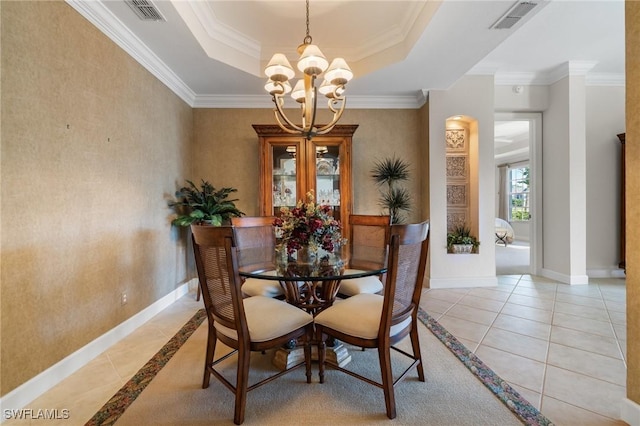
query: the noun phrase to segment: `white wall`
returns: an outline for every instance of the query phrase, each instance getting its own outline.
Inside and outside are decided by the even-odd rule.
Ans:
[[[616,135],[625,132],[625,88],[621,86],[586,86],[585,106],[586,164],[586,224],[585,228],[586,242],[586,271],[589,277],[623,276],[624,272],[617,268],[619,256],[620,194],[620,143]],[[495,86],[495,108],[497,112],[524,112],[539,111],[545,113],[543,122],[544,134],[562,146],[564,137],[557,134],[569,129],[563,129],[563,124],[568,118],[569,99],[565,99],[567,105],[562,105],[562,97],[568,97],[568,91],[563,95],[557,91],[559,86],[523,86],[519,93],[513,90],[513,86]],[[562,206],[553,200],[554,195],[547,195],[545,199],[544,209],[551,222],[548,227],[565,226],[558,221],[571,220],[562,212],[569,206]],[[555,146],[547,140],[546,155]],[[512,224],[517,235],[524,235],[515,228],[516,224]],[[546,179],[553,179],[553,175],[547,174]],[[550,106],[550,99],[552,95],[554,104]]]
[[[587,224],[586,237],[586,261],[588,276],[593,277],[623,276],[623,272],[617,268],[619,260],[619,242],[621,183],[621,145],[616,135],[625,132],[625,87],[587,87],[586,95],[587,103],[586,107],[587,178],[586,220]]]
[[[551,85],[549,93],[549,106],[543,115],[543,249],[542,275],[568,283],[576,284],[589,282],[586,273],[586,154],[585,129],[586,121],[584,76],[566,77]]]
[[[494,226],[495,215],[494,142],[494,115],[493,111],[494,87],[492,76],[468,76],[461,79],[450,89],[429,92],[429,153],[430,209],[430,250],[431,266],[429,284],[431,288],[443,288],[455,286],[481,286],[496,285],[495,267]],[[479,239],[481,243],[479,254],[448,254],[446,248],[446,164],[445,125],[446,119],[456,115],[465,115],[478,121],[478,209]]]
[[[540,112],[547,109],[549,100],[549,86],[534,85],[528,86],[497,85],[495,88],[495,112]],[[519,87],[520,91],[515,91],[513,87]]]

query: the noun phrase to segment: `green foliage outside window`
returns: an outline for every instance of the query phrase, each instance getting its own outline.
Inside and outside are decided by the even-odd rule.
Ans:
[[[529,201],[529,178],[530,174],[528,165],[524,167],[521,167],[510,169],[509,174],[509,198],[510,208],[509,217],[511,221],[526,221],[530,220]]]

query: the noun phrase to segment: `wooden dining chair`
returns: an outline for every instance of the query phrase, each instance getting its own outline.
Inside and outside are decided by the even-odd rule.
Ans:
[[[235,394],[234,424],[240,424],[244,421],[247,392],[304,365],[306,369],[307,384],[311,382],[311,353],[310,342],[313,335],[313,317],[304,311],[282,301],[270,297],[258,296],[244,298],[241,291],[241,279],[238,272],[238,262],[234,238],[234,231],[232,227],[221,227],[192,225],[192,237],[200,286],[208,320],[208,335],[202,388],[208,388],[211,374],[218,379]],[[278,348],[295,339],[300,339],[304,346],[304,360],[249,386],[250,355],[252,351],[263,351],[274,348]],[[216,369],[216,365],[235,354],[237,355],[237,368],[235,385],[228,380]],[[217,340],[234,350],[230,353],[214,360]]]
[[[239,249],[259,247],[268,247],[272,251],[276,243],[273,223],[274,217],[270,216],[259,216],[253,217],[247,216],[231,218],[231,223],[235,230],[235,234],[236,244]],[[255,278],[245,278],[242,287],[243,294],[247,296],[255,296],[257,295],[270,297],[283,298],[284,296],[283,290],[278,281]],[[266,254],[271,253],[271,251],[265,251]],[[267,261],[272,259],[263,259]]]
[[[389,242],[390,229],[391,225],[391,217],[387,215],[356,215],[352,214],[349,217],[350,230],[349,241],[350,246],[361,249],[365,247],[384,249]],[[343,280],[339,289],[339,296],[343,298],[352,296],[363,293],[381,293],[383,289],[383,276],[370,276],[366,277]],[[350,270],[358,270],[357,255],[351,259]]]
[[[387,416],[391,419],[396,418],[396,409],[394,388],[412,369],[416,367],[419,381],[425,381],[418,335],[418,323],[417,314],[420,300],[428,250],[429,222],[416,224],[391,226],[391,239],[389,253],[387,275],[383,295],[371,294],[361,294],[350,297],[321,312],[315,317],[316,339],[319,343],[318,355],[320,382],[324,384],[325,364],[329,364],[334,368],[383,389]],[[325,357],[325,337],[331,337],[347,343],[365,348],[377,348],[381,373],[381,383],[344,368]],[[411,365],[394,381],[391,363],[391,349],[411,359]],[[394,346],[408,335],[410,335],[412,354]]]

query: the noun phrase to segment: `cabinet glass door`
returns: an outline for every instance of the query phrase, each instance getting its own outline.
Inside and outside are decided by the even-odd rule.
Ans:
[[[298,173],[297,160],[299,153],[299,147],[296,145],[273,145],[272,183],[273,214],[278,215],[281,207],[285,206],[290,207],[294,207],[298,201],[297,186],[297,177]]]
[[[341,187],[340,160],[340,147],[337,145],[322,145],[320,141],[315,147],[315,183],[316,199],[317,203],[331,206],[333,211],[333,215],[336,219],[340,219],[340,215],[341,195],[340,191]]]

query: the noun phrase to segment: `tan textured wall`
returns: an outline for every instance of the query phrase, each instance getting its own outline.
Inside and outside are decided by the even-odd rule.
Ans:
[[[428,99],[424,106],[419,111],[420,125],[419,123],[420,139],[420,157],[424,167],[421,167],[421,175],[420,182],[421,186],[420,190],[422,202],[421,207],[420,220],[428,220],[430,217],[430,195],[429,174],[429,170],[428,166],[429,162],[429,104]]]
[[[640,241],[640,170],[637,166],[640,162],[640,106],[637,101],[640,97],[640,1],[626,1],[625,11],[626,31],[626,140],[625,145],[626,167],[626,233],[627,249],[626,253],[627,319],[627,397],[640,405],[640,253],[631,242]]]
[[[190,174],[188,157],[193,128],[193,110],[65,2],[1,1],[1,13],[1,239],[1,390],[2,396],[175,289],[187,276],[185,269],[186,248],[169,225],[170,215],[166,199],[173,194],[180,179]],[[128,305],[120,306],[120,292],[128,292]]]
[[[258,138],[251,124],[274,124],[272,110],[238,109],[195,109],[194,114],[194,129],[195,133],[193,179],[207,179],[217,188],[228,186],[237,188],[238,207],[249,215],[258,214],[259,151]],[[416,196],[413,209],[409,217],[409,221],[417,221],[424,212],[420,195],[420,177],[425,175],[423,168],[428,166],[428,161],[421,159],[419,121],[419,110],[346,110],[339,124],[359,124],[353,138],[354,214],[377,214],[381,212],[377,202],[379,196],[377,188],[370,177],[370,171],[375,161],[395,155],[410,163],[412,180],[405,187]]]

